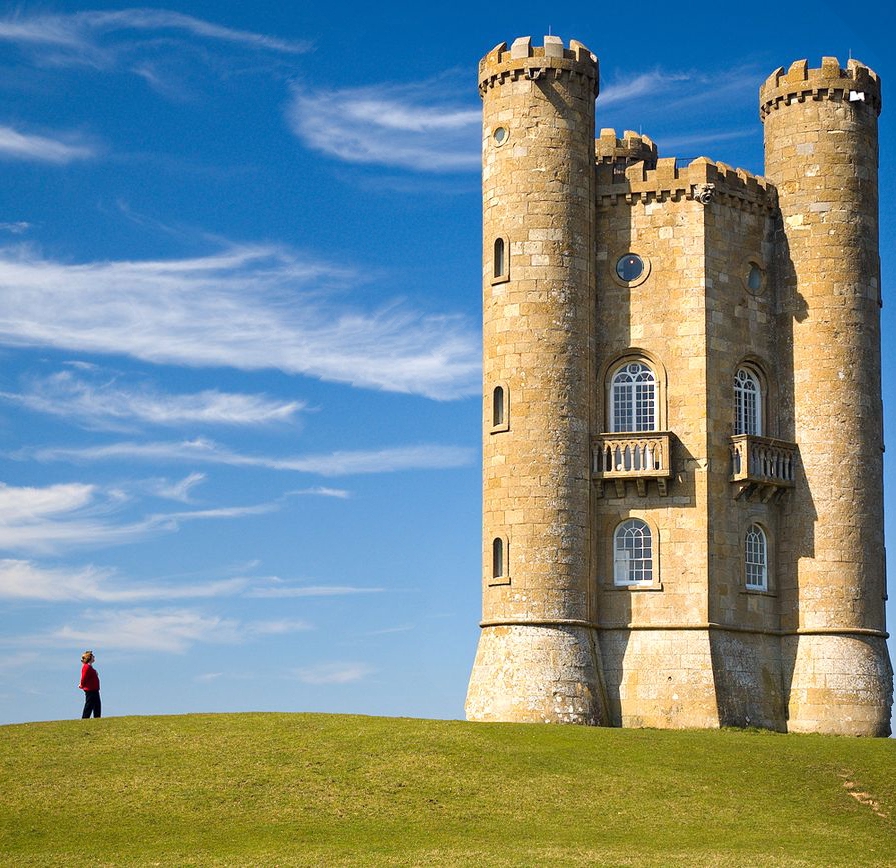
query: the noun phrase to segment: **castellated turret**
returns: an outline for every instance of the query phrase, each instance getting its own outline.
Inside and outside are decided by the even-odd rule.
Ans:
[[[759,91],[765,131],[765,171],[778,190],[780,210],[776,255],[781,295],[780,335],[786,363],[792,364],[793,388],[780,408],[782,425],[801,450],[801,471],[782,518],[781,600],[790,730],[854,731],[888,734],[893,685],[884,624],[885,576],[883,526],[880,312],[881,296],[878,239],[878,116],[882,107],[878,75],[854,59],[842,70],[837,59],[828,57],[814,70],[803,60],[772,74]]]
[[[546,36],[543,46],[532,46],[528,37],[495,47],[481,62],[479,79],[483,105],[484,496],[484,596],[483,629],[467,701],[468,717],[483,720],[515,720],[606,724],[600,681],[601,666],[593,628],[588,572],[591,527],[589,522],[591,401],[594,319],[592,292],[594,277],[594,102],[597,91],[597,60],[583,45]]]
[[[667,727],[758,726],[777,730],[887,735],[893,675],[885,645],[876,125],[881,91],[876,74],[852,60],[844,71],[833,58],[776,71],[761,89],[768,179],[702,157],[681,166],[644,135],[603,129],[595,139],[596,58],[582,44],[547,36],[540,47],[525,38],[497,46],[479,64],[479,87],[483,102],[483,616],[466,708],[469,719]]]

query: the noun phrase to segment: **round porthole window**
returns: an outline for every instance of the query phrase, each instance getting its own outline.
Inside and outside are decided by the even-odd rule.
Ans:
[[[493,132],[493,138],[497,146],[503,145],[509,139],[509,131],[503,126],[496,127]]]
[[[635,253],[627,253],[618,259],[616,266],[616,273],[620,280],[629,283],[637,280],[644,274],[645,266],[643,259]]]

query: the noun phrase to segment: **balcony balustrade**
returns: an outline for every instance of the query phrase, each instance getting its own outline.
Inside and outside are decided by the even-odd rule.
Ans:
[[[743,434],[731,437],[731,480],[737,487],[737,498],[747,496],[753,499],[760,499],[764,502],[794,486],[794,478],[798,454],[798,450],[795,444],[780,440],[752,435]]]
[[[592,441],[592,452],[593,456],[592,475],[597,485],[598,493],[602,496],[604,492],[604,480],[614,482],[616,497],[624,497],[626,481],[634,481],[639,495],[646,496],[648,480],[655,480],[659,494],[665,497],[667,493],[667,481],[672,474],[670,457],[671,451],[669,432],[646,432],[642,433],[618,433],[597,435]]]

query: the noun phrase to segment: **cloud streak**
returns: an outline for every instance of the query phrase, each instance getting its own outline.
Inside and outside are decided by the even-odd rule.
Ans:
[[[177,531],[182,523],[197,520],[232,519],[272,512],[280,508],[281,502],[152,514],[136,521],[116,523],[117,513],[127,499],[119,490],[102,491],[95,486],[73,483],[49,486],[45,488],[17,487],[0,484],[0,550],[11,552],[55,553],[76,548],[118,545],[136,541],[156,533]]]
[[[304,667],[294,670],[294,675],[298,681],[311,685],[344,684],[359,681],[376,670],[364,663],[346,662],[333,662]]]
[[[8,15],[0,19],[0,39],[31,48],[52,48],[61,53],[54,55],[55,62],[76,61],[108,64],[114,60],[116,43],[109,45],[109,37],[118,38],[118,48],[128,33],[159,31],[180,32],[196,38],[230,43],[254,50],[291,55],[304,53],[312,49],[308,41],[290,40],[227,27],[186,14],[162,9],[131,8],[111,11],[84,11],[71,14]]]
[[[160,393],[150,388],[129,389],[116,386],[114,380],[96,383],[88,382],[66,370],[50,377],[30,380],[25,391],[18,393],[0,392],[0,397],[19,404],[31,410],[81,421],[95,427],[121,427],[122,423],[138,422],[166,426],[191,424],[242,426],[253,426],[292,421],[295,415],[305,407],[304,402],[275,400],[263,395],[238,394],[209,390],[197,393],[176,395]]]
[[[245,621],[183,608],[148,609],[147,608],[88,611],[82,614],[76,627],[68,624],[44,634],[16,640],[22,644],[51,645],[67,644],[100,647],[110,650],[149,651],[173,653],[183,653],[196,643],[236,645],[269,636],[313,629],[309,623],[298,620],[269,620]]]
[[[468,466],[475,460],[475,451],[467,447],[424,445],[373,450],[342,451],[324,454],[280,458],[242,454],[207,439],[199,438],[193,440],[148,443],[122,442],[92,447],[61,447],[35,449],[22,454],[40,461],[106,461],[111,460],[184,461],[247,467],[254,467],[331,476],[338,476],[426,469],[447,469]],[[324,490],[317,493],[341,496],[336,491]]]
[[[481,112],[478,106],[451,99],[433,99],[443,92],[453,90],[442,82],[430,81],[412,84],[386,84],[364,87],[314,91],[296,85],[285,115],[292,131],[307,147],[345,162],[381,165],[426,172],[470,172],[478,170],[480,164],[479,143]]]
[[[52,602],[82,602],[127,603],[227,596],[237,593],[245,588],[247,582],[243,579],[232,579],[184,585],[158,585],[122,582],[114,571],[91,566],[62,568],[45,568],[26,560],[0,559],[0,598]]]
[[[25,133],[5,125],[0,125],[0,159],[57,164],[65,164],[78,160],[90,159],[97,155],[95,149],[87,145],[68,142],[57,138]],[[28,224],[3,224],[4,228],[14,232],[20,227]]]
[[[100,262],[71,265],[43,258],[28,247],[0,248],[0,284],[5,298],[0,317],[0,343],[12,346],[44,346],[84,352],[128,355],[148,362],[256,370],[275,369],[373,389],[419,394],[443,400],[477,393],[480,367],[478,333],[464,317],[426,316],[394,305],[371,313],[335,304],[331,293],[359,280],[355,273],[270,245],[233,245],[217,253],[192,259]]]

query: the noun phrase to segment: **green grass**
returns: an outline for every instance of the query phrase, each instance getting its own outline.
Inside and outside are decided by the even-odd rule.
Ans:
[[[7,865],[490,865],[745,866],[896,865],[896,741],[770,734],[761,732],[624,730],[298,714],[247,714],[122,718],[0,727],[0,863]]]

